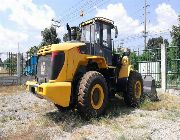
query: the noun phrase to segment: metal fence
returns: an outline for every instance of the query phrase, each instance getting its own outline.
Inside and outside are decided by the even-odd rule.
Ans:
[[[11,76],[16,75],[17,69],[17,54],[15,53],[9,52],[5,52],[7,53],[0,53],[0,76]]]
[[[166,55],[165,53],[164,55],[166,60],[167,60],[165,65],[163,64],[162,66],[161,56],[163,51],[162,51],[161,47],[152,47],[152,49],[148,49],[140,50],[142,49],[133,50],[130,55],[131,59],[130,59],[132,64],[134,67],[134,69],[139,71],[143,76],[148,75],[150,75],[155,79],[157,87],[161,87],[162,80],[161,67],[163,68],[166,67],[166,88],[169,88],[180,89],[180,46],[167,46],[165,50]],[[0,53],[0,76],[14,76],[17,74],[17,70],[21,69],[20,70],[20,75],[29,75],[31,76],[36,75],[37,69],[37,61],[38,57],[36,55],[32,55],[28,53],[22,53],[17,55],[17,54],[10,52],[6,52],[8,53]],[[21,68],[18,68],[18,65],[17,60],[18,60],[20,65],[19,66]],[[17,59],[17,57],[21,58]]]
[[[153,47],[156,49],[148,49],[140,50],[142,49],[133,50],[130,57],[131,57],[131,62],[134,67],[135,70],[139,71],[142,75],[143,76],[150,75],[155,79],[157,88],[158,87],[161,87],[161,56],[161,49],[158,47]]]
[[[32,55],[28,53],[17,53],[8,52],[4,53],[0,53],[0,77],[9,76],[16,76],[18,68],[19,67],[20,71],[20,75],[35,75],[36,73],[37,57],[36,55]],[[19,64],[20,64],[18,67],[18,61],[20,61]],[[18,58],[19,57],[21,58]]]
[[[180,46],[170,46],[166,48],[167,52],[167,61],[166,70],[167,68],[166,73],[166,82],[167,80],[166,87],[169,88],[173,88],[180,89]]]
[[[154,49],[148,49],[140,50],[142,49],[133,50],[130,57],[131,57],[131,61],[132,65],[134,65],[135,70],[139,71],[143,76],[148,75],[150,75],[155,79],[157,88],[158,87],[161,87],[161,79],[162,81],[161,74],[161,66],[162,68],[161,59],[161,47],[151,47]],[[166,67],[166,88],[168,89],[172,88],[176,89],[180,89],[180,46],[166,46],[166,50],[165,53],[167,54],[164,54],[166,58],[166,65],[162,67]]]

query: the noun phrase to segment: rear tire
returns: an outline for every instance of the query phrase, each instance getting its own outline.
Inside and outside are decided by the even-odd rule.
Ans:
[[[108,89],[106,81],[102,74],[96,71],[90,71],[86,73],[85,73],[83,77],[81,78],[78,91],[78,110],[83,117],[88,118],[93,117],[97,117],[104,113],[106,109],[108,102]]]
[[[127,88],[127,92],[124,92],[124,102],[125,102],[127,106],[134,107],[139,107],[142,102],[144,101],[143,86],[143,82],[141,74],[135,71],[131,71],[129,76],[128,79]]]

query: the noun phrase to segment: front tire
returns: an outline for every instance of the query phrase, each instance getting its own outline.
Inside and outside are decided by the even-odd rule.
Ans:
[[[78,110],[79,110],[81,115],[87,118],[93,117],[97,117],[104,113],[106,109],[108,102],[108,89],[106,81],[102,74],[98,72],[94,71],[88,71],[90,72],[85,73],[81,80],[80,81],[78,92]]]
[[[143,86],[143,82],[141,74],[135,71],[131,71],[129,76],[128,79],[127,88],[127,92],[124,92],[124,102],[125,102],[127,106],[134,107],[139,107],[142,102],[144,101]]]

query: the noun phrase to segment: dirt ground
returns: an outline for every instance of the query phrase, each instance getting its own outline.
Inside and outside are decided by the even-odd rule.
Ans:
[[[159,93],[160,102],[149,102],[147,99],[142,106],[138,109],[127,108],[122,100],[117,99],[110,102],[110,107],[109,107],[106,115],[100,118],[96,119],[92,119],[88,121],[83,120],[78,114],[77,112],[68,111],[63,113],[58,111],[51,102],[38,98],[24,90],[26,88],[23,86],[0,87],[0,139],[17,140],[23,139],[26,140],[39,140],[41,139],[46,140],[53,139],[51,140],[68,139],[76,140],[78,139],[82,140],[87,139],[111,139],[113,140],[118,139],[127,140],[131,139],[138,140],[161,140],[159,139],[168,140],[180,140],[180,96],[167,94],[168,93]]]

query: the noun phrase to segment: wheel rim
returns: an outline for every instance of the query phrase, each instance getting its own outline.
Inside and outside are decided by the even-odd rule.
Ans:
[[[140,98],[142,90],[141,91],[142,86],[140,81],[136,81],[134,88],[135,97],[138,99]]]
[[[97,85],[94,85],[91,91],[91,104],[93,108],[97,110],[98,109],[100,109],[103,103],[104,98],[104,94],[102,86],[99,84],[95,84]]]

